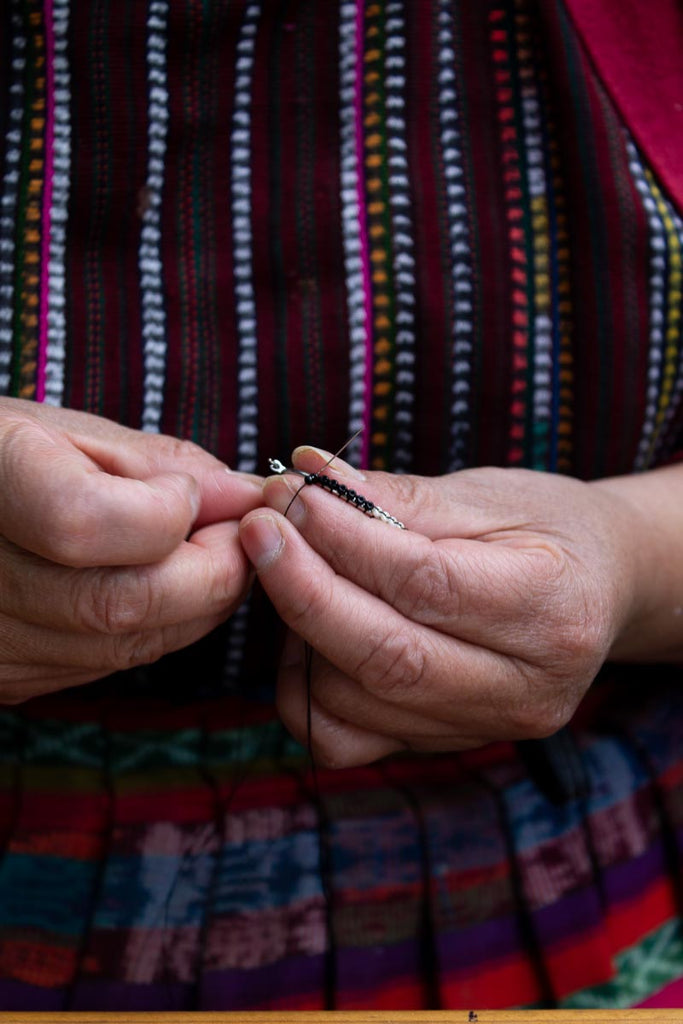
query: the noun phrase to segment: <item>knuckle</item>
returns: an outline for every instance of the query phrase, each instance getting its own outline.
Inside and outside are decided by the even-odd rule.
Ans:
[[[548,558],[536,563],[529,576],[525,577],[528,615],[534,625],[533,636],[535,651],[534,662],[539,665],[545,665],[553,678],[562,678],[569,673],[599,667],[611,644],[609,603],[600,591],[587,590],[575,580],[572,570],[565,562],[550,553]]]
[[[310,631],[311,625],[315,620],[323,620],[332,602],[332,593],[331,588],[325,587],[321,581],[314,581],[309,579],[308,584],[299,586],[293,589],[291,605],[287,612],[286,622],[294,632],[303,635]]]
[[[209,455],[201,446],[192,441],[167,435],[156,435],[154,442],[156,449],[156,455],[160,464],[173,463],[183,463],[196,460],[200,458],[205,460]]]
[[[424,624],[442,623],[445,617],[450,618],[458,616],[461,602],[460,590],[451,559],[444,553],[432,546],[426,557],[411,565],[409,570],[402,578],[395,574],[392,579],[396,588],[397,607],[409,618]]]
[[[412,505],[423,500],[420,484],[424,485],[420,478],[409,474],[399,474],[391,478],[392,482],[392,486],[395,490],[397,500],[402,503],[407,507],[412,507]]]
[[[603,595],[597,593],[593,595],[585,594],[582,600],[568,600],[556,603],[555,614],[550,616],[547,643],[553,662],[561,671],[586,672],[597,671],[607,654],[611,641],[610,613]]]
[[[430,487],[425,478],[410,474],[395,474],[388,477],[391,487],[391,497],[385,500],[391,501],[390,510],[401,519],[410,519],[412,514],[417,511],[423,514],[431,512],[434,506],[438,504],[437,495],[434,488]]]
[[[551,736],[560,730],[570,720],[572,710],[568,706],[567,701],[559,696],[546,699],[537,699],[531,703],[524,704],[517,707],[511,717],[511,726],[510,739],[542,739]]]
[[[35,448],[37,435],[35,421],[26,418],[11,416],[2,416],[2,443],[0,447],[0,458],[4,466],[23,466],[26,462],[31,460],[32,453]]]
[[[374,649],[358,665],[355,675],[361,684],[376,694],[385,698],[399,700],[405,695],[420,687],[425,678],[427,670],[427,654],[422,645],[406,631],[395,631],[384,636]]]
[[[506,722],[506,739],[544,739],[559,731],[572,717],[583,690],[575,686],[573,677],[566,676],[552,678],[549,674],[523,663],[517,663],[516,696],[498,709],[501,722]]]
[[[240,556],[239,563],[228,568],[212,564],[207,571],[205,583],[203,590],[203,608],[207,614],[223,615],[230,614],[236,603],[247,588],[249,583],[249,565],[245,557]]]
[[[77,617],[86,630],[107,635],[116,635],[149,628],[157,612],[158,598],[147,574],[142,570],[135,572],[109,572],[105,571],[94,571],[88,591],[79,593]]]
[[[76,494],[70,491],[52,495],[50,531],[46,540],[48,557],[57,563],[76,568],[87,564],[90,552],[96,548],[100,531],[100,525],[86,494],[82,492]]]

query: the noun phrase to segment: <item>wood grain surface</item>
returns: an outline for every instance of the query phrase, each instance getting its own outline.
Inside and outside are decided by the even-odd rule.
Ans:
[[[317,1012],[197,1012],[175,1013],[129,1012],[26,1013],[0,1012],[0,1021],[15,1024],[157,1024],[268,1024],[668,1024],[672,1022],[683,1022],[683,1009],[647,1010],[624,1009],[620,1010],[536,1011],[459,1010],[455,1011],[361,1011],[347,1012],[337,1011]]]

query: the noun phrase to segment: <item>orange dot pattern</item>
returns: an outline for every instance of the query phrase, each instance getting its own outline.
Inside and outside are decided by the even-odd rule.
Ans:
[[[370,3],[365,10],[363,81],[363,168],[366,196],[367,232],[371,290],[370,298],[372,345],[372,398],[370,467],[379,470],[388,469],[392,426],[395,384],[394,379],[394,326],[392,284],[392,262],[387,175],[385,120],[385,99],[383,90],[384,68],[384,3]]]
[[[17,324],[15,371],[15,392],[20,398],[35,399],[39,340],[41,259],[42,253],[42,206],[45,176],[46,78],[46,52],[42,5],[36,0],[28,0],[28,23],[30,27],[31,49],[27,55],[34,68],[31,92],[26,98],[28,106],[25,112],[29,127],[25,137],[25,150],[22,157],[22,179],[25,201],[21,234],[22,244],[17,253],[20,263],[17,269],[17,278],[20,303]]]

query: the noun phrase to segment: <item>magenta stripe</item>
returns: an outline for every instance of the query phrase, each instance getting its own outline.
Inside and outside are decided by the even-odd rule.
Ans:
[[[369,464],[372,399],[372,369],[373,365],[371,287],[368,239],[367,235],[363,144],[363,82],[364,0],[356,0],[356,74],[354,103],[355,113],[357,172],[357,187],[361,252],[360,256],[363,270],[364,301],[366,322],[366,336],[365,397],[363,423],[363,433],[361,439],[361,467],[368,468]]]
[[[36,400],[41,403],[45,397],[45,374],[47,358],[49,298],[49,274],[54,161],[54,37],[52,0],[44,0],[44,22],[46,69],[46,87],[44,153],[44,179],[42,216],[40,305],[39,320],[39,340],[36,385]]]
[[[683,979],[678,978],[659,991],[635,1005],[639,1008],[660,1009],[673,1009],[683,1007]]]

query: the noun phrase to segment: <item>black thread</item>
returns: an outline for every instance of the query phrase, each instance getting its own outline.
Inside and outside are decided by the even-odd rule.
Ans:
[[[335,1010],[337,986],[337,946],[334,922],[333,858],[331,838],[331,825],[320,788],[317,767],[313,750],[312,723],[312,672],[313,648],[304,641],[304,665],[307,703],[306,712],[307,747],[312,783],[312,799],[316,811],[319,851],[319,870],[324,904],[325,926],[327,939],[323,968],[323,1002],[326,1011]],[[305,485],[316,485],[340,497],[369,515],[377,508],[371,501],[338,481],[320,472],[301,474],[303,482],[291,499],[284,513],[286,518],[292,504]],[[360,434],[360,429],[334,454],[322,468],[326,469],[352,442]],[[383,512],[390,520],[398,522]]]
[[[414,819],[420,859],[421,888],[417,939],[418,947],[420,980],[422,984],[423,1006],[429,1010],[441,1010],[443,1006],[439,976],[439,960],[436,936],[437,932],[434,912],[432,904],[432,885],[433,873],[427,822],[423,808],[416,792],[406,784],[398,783],[394,781],[384,765],[380,763],[377,767],[387,786],[391,786],[405,801]]]
[[[471,766],[464,766],[467,774],[491,796],[496,810],[503,840],[510,873],[509,880],[521,940],[528,957],[539,988],[540,998],[536,1004],[539,1009],[554,1009],[557,1005],[551,978],[546,964],[542,946],[536,931],[532,912],[525,895],[523,874],[517,853],[514,831],[504,793],[484,771],[479,771]]]
[[[364,496],[335,479],[329,477],[323,472],[311,472],[307,473],[294,469],[288,469],[278,460],[270,459],[270,467],[273,472],[280,474],[291,472],[298,474],[304,480],[290,500],[284,512],[285,519],[293,503],[305,485],[316,485],[341,498],[364,513],[401,529],[405,529],[405,525],[395,517]],[[325,470],[358,435],[358,430],[324,465],[321,470]]]
[[[204,896],[204,909],[197,942],[194,976],[189,1008],[197,1010],[201,1009],[201,991],[206,960],[206,952],[210,929],[214,919],[214,907],[220,886],[223,855],[226,844],[225,827],[230,807],[239,787],[246,779],[248,772],[244,750],[239,751],[235,760],[235,772],[231,786],[226,796],[223,795],[221,786],[210,766],[210,735],[207,716],[201,723],[201,737],[197,767],[199,775],[211,793],[213,814],[212,823],[217,845]],[[244,722],[237,721],[236,725],[238,734],[242,739],[244,735]],[[183,862],[190,852],[186,851],[179,866],[178,875],[182,871]]]

